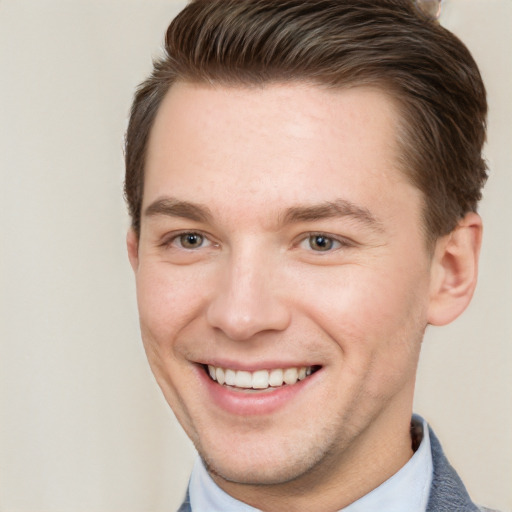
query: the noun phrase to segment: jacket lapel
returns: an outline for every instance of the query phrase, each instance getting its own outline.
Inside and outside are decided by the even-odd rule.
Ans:
[[[429,429],[433,463],[434,474],[427,508],[427,512],[477,512],[480,510],[471,500],[460,478],[448,461],[444,454],[440,444],[432,429]]]
[[[186,494],[185,499],[181,505],[177,512],[192,512],[191,509],[189,494],[188,489]]]

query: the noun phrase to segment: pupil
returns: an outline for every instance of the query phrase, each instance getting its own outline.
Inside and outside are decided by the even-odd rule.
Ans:
[[[313,236],[311,240],[311,245],[316,249],[325,251],[330,249],[332,246],[332,240],[331,240],[327,237],[320,235],[316,235],[318,236]]]
[[[202,240],[202,236],[195,234],[185,234],[187,235],[183,235],[181,241],[182,241],[182,245],[187,248],[191,248],[196,247],[201,244]]]

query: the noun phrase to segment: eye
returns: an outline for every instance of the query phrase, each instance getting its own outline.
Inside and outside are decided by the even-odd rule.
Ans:
[[[183,248],[190,249],[195,249],[202,246],[204,241],[204,237],[197,233],[186,233],[178,236],[179,243]]]
[[[303,240],[300,245],[303,248],[317,252],[327,252],[338,249],[344,245],[348,245],[348,244],[341,242],[333,237],[327,235],[322,233],[313,233]]]
[[[310,248],[314,250],[323,252],[331,250],[335,246],[335,242],[333,239],[321,234],[310,235],[308,241]]]
[[[182,249],[191,250],[198,249],[212,244],[203,234],[195,232],[184,232],[174,236],[166,242],[166,245],[175,246]]]

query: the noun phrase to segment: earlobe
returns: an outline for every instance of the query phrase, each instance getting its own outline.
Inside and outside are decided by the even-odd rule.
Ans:
[[[136,272],[138,267],[139,260],[138,256],[138,252],[139,240],[137,235],[134,230],[130,228],[127,234],[126,240],[127,246],[127,250],[130,263],[134,272]]]
[[[428,322],[432,325],[446,325],[459,316],[466,308],[470,302],[476,286],[478,271],[478,263],[482,234],[482,222],[480,216],[475,213],[468,213],[451,233],[437,240],[431,268],[430,298],[428,314]]]

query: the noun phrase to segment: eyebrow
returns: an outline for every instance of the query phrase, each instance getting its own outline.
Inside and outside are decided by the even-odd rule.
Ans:
[[[345,199],[338,199],[331,202],[324,202],[319,204],[295,206],[288,208],[280,215],[278,224],[282,226],[302,222],[311,222],[331,218],[350,217],[374,230],[381,232],[385,230],[382,225],[367,208],[359,206]],[[212,221],[213,216],[209,208],[203,205],[170,197],[157,199],[144,210],[144,215],[148,217],[161,215],[166,216],[184,218],[194,221],[207,223]]]
[[[183,218],[199,222],[209,222],[212,217],[210,210],[206,207],[192,202],[178,200],[178,199],[167,197],[166,198],[158,199],[149,205],[144,211],[144,215],[148,217],[160,215]]]
[[[384,231],[382,224],[373,215],[367,208],[359,206],[345,199],[338,199],[332,202],[327,202],[319,204],[293,207],[287,209],[282,219],[282,224],[314,221],[331,218],[348,217],[352,218],[360,222],[377,231]]]

